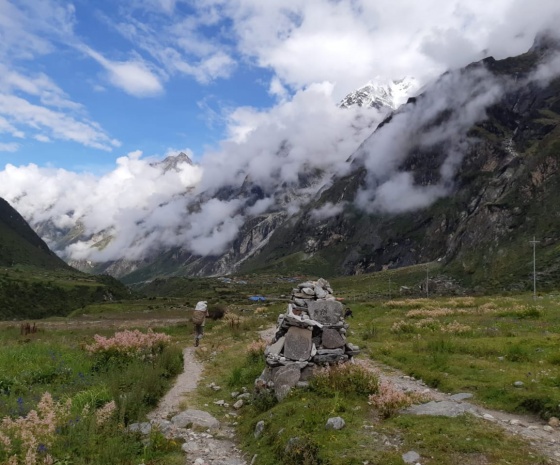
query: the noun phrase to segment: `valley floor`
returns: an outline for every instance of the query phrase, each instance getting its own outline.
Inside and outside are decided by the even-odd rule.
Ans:
[[[418,393],[429,399],[429,403],[409,409],[408,413],[433,415],[454,417],[459,414],[470,414],[497,425],[509,434],[521,437],[530,444],[537,454],[544,456],[552,463],[560,463],[560,430],[550,426],[542,420],[533,416],[513,414],[497,410],[487,409],[466,401],[469,395],[450,395],[429,387],[421,380],[415,379],[395,369],[374,360],[361,360],[367,367],[377,373],[381,380],[389,381],[401,391]],[[231,441],[232,425],[224,426],[220,434],[198,435],[194,445],[190,447],[191,454],[186,463],[200,465],[247,465],[247,459]],[[196,360],[194,347],[184,348],[185,366],[184,373],[179,376],[174,386],[161,401],[157,409],[149,415],[150,419],[162,419],[180,411],[183,397],[194,391],[200,381],[205,366]],[[275,329],[258,331],[260,336],[265,341],[272,339]],[[235,418],[236,412],[232,408],[231,415]],[[251,463],[259,463],[254,456]],[[193,407],[204,409],[204,405]]]

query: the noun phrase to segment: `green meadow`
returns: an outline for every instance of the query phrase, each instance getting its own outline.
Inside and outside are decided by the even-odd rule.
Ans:
[[[284,311],[295,278],[247,276],[242,284],[190,279],[181,292],[166,282],[157,284],[167,292],[157,297],[152,287],[142,298],[84,305],[67,317],[34,321],[39,331],[21,336],[19,322],[0,323],[0,416],[17,420],[37,409],[45,392],[51,393],[54,403],[71,405],[47,443],[35,445],[37,464],[48,455],[58,464],[185,464],[185,454],[179,444],[153,432],[149,441],[126,430],[131,423],[143,421],[182,369],[182,348],[193,343],[188,311],[201,296],[210,302],[210,309],[227,308],[225,318],[207,323],[206,336],[195,354],[205,369],[197,390],[185,397],[181,406],[205,409],[225,423],[236,424],[237,440],[249,458],[257,454],[256,465],[290,465],[403,464],[402,454],[412,449],[420,454],[422,464],[549,464],[538,451],[521,438],[509,435],[493,423],[468,415],[451,418],[399,414],[403,401],[399,396],[383,398],[377,375],[359,362],[350,369],[326,371],[306,388],[295,390],[279,404],[272,395],[253,392],[254,381],[264,367],[259,332],[273,327],[279,314]],[[533,300],[531,295],[423,297],[421,292],[409,295],[425,274],[425,268],[404,270],[399,273],[331,279],[333,290],[353,311],[347,339],[363,349],[357,360],[376,359],[447,393],[472,392],[473,404],[547,419],[560,415],[559,295],[547,294]],[[146,358],[128,357],[118,353],[88,353],[95,334],[110,338],[118,331],[139,329],[145,334],[149,326],[170,337],[170,341]],[[244,389],[252,394],[247,404],[237,411],[214,404],[219,400],[231,401],[230,393]],[[343,417],[347,425],[340,431],[326,430],[326,420],[334,415]],[[98,424],[99,412],[113,401],[114,409],[106,423]],[[254,293],[268,296],[267,302],[253,303],[246,298]],[[19,451],[19,463],[26,463],[21,442],[11,446]],[[0,440],[0,463],[7,463],[10,452],[2,448]],[[255,438],[255,425],[263,420],[263,433]],[[219,392],[207,387],[213,382],[223,387]],[[172,280],[180,288],[180,278]]]

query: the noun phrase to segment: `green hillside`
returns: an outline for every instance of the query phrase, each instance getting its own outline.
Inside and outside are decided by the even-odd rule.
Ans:
[[[73,269],[51,251],[45,243],[35,233],[17,211],[12,208],[5,200],[0,198],[0,319],[40,318],[57,315],[66,315],[76,309],[93,302],[118,299],[129,296],[129,290],[120,282],[110,276],[90,276]]]
[[[35,266],[46,269],[51,269],[70,270],[71,268],[62,260],[51,251],[47,245],[32,229],[20,214],[14,209],[4,199],[0,198],[0,266],[5,267],[11,267],[17,265]]]

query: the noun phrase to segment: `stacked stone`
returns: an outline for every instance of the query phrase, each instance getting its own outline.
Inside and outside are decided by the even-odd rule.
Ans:
[[[316,367],[337,363],[346,362],[359,353],[358,347],[346,341],[347,324],[344,319],[344,307],[335,297],[328,281],[322,279],[301,283],[293,291],[286,312],[279,316],[274,341],[265,349],[265,354],[267,366],[256,382],[258,388],[273,388],[278,398],[283,398],[291,388],[299,383],[305,383],[311,378]]]

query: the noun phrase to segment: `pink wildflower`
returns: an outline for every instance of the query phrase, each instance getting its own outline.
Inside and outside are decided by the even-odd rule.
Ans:
[[[155,333],[150,329],[146,334],[138,330],[131,331],[127,330],[115,333],[113,337],[109,338],[98,335],[94,336],[95,343],[84,346],[89,353],[114,352],[120,355],[129,356],[141,356],[146,355],[156,347],[165,345],[171,342],[171,337],[162,333]]]
[[[116,405],[114,401],[110,401],[102,407],[96,411],[96,421],[97,425],[101,425],[107,422],[113,413],[116,409]]]

